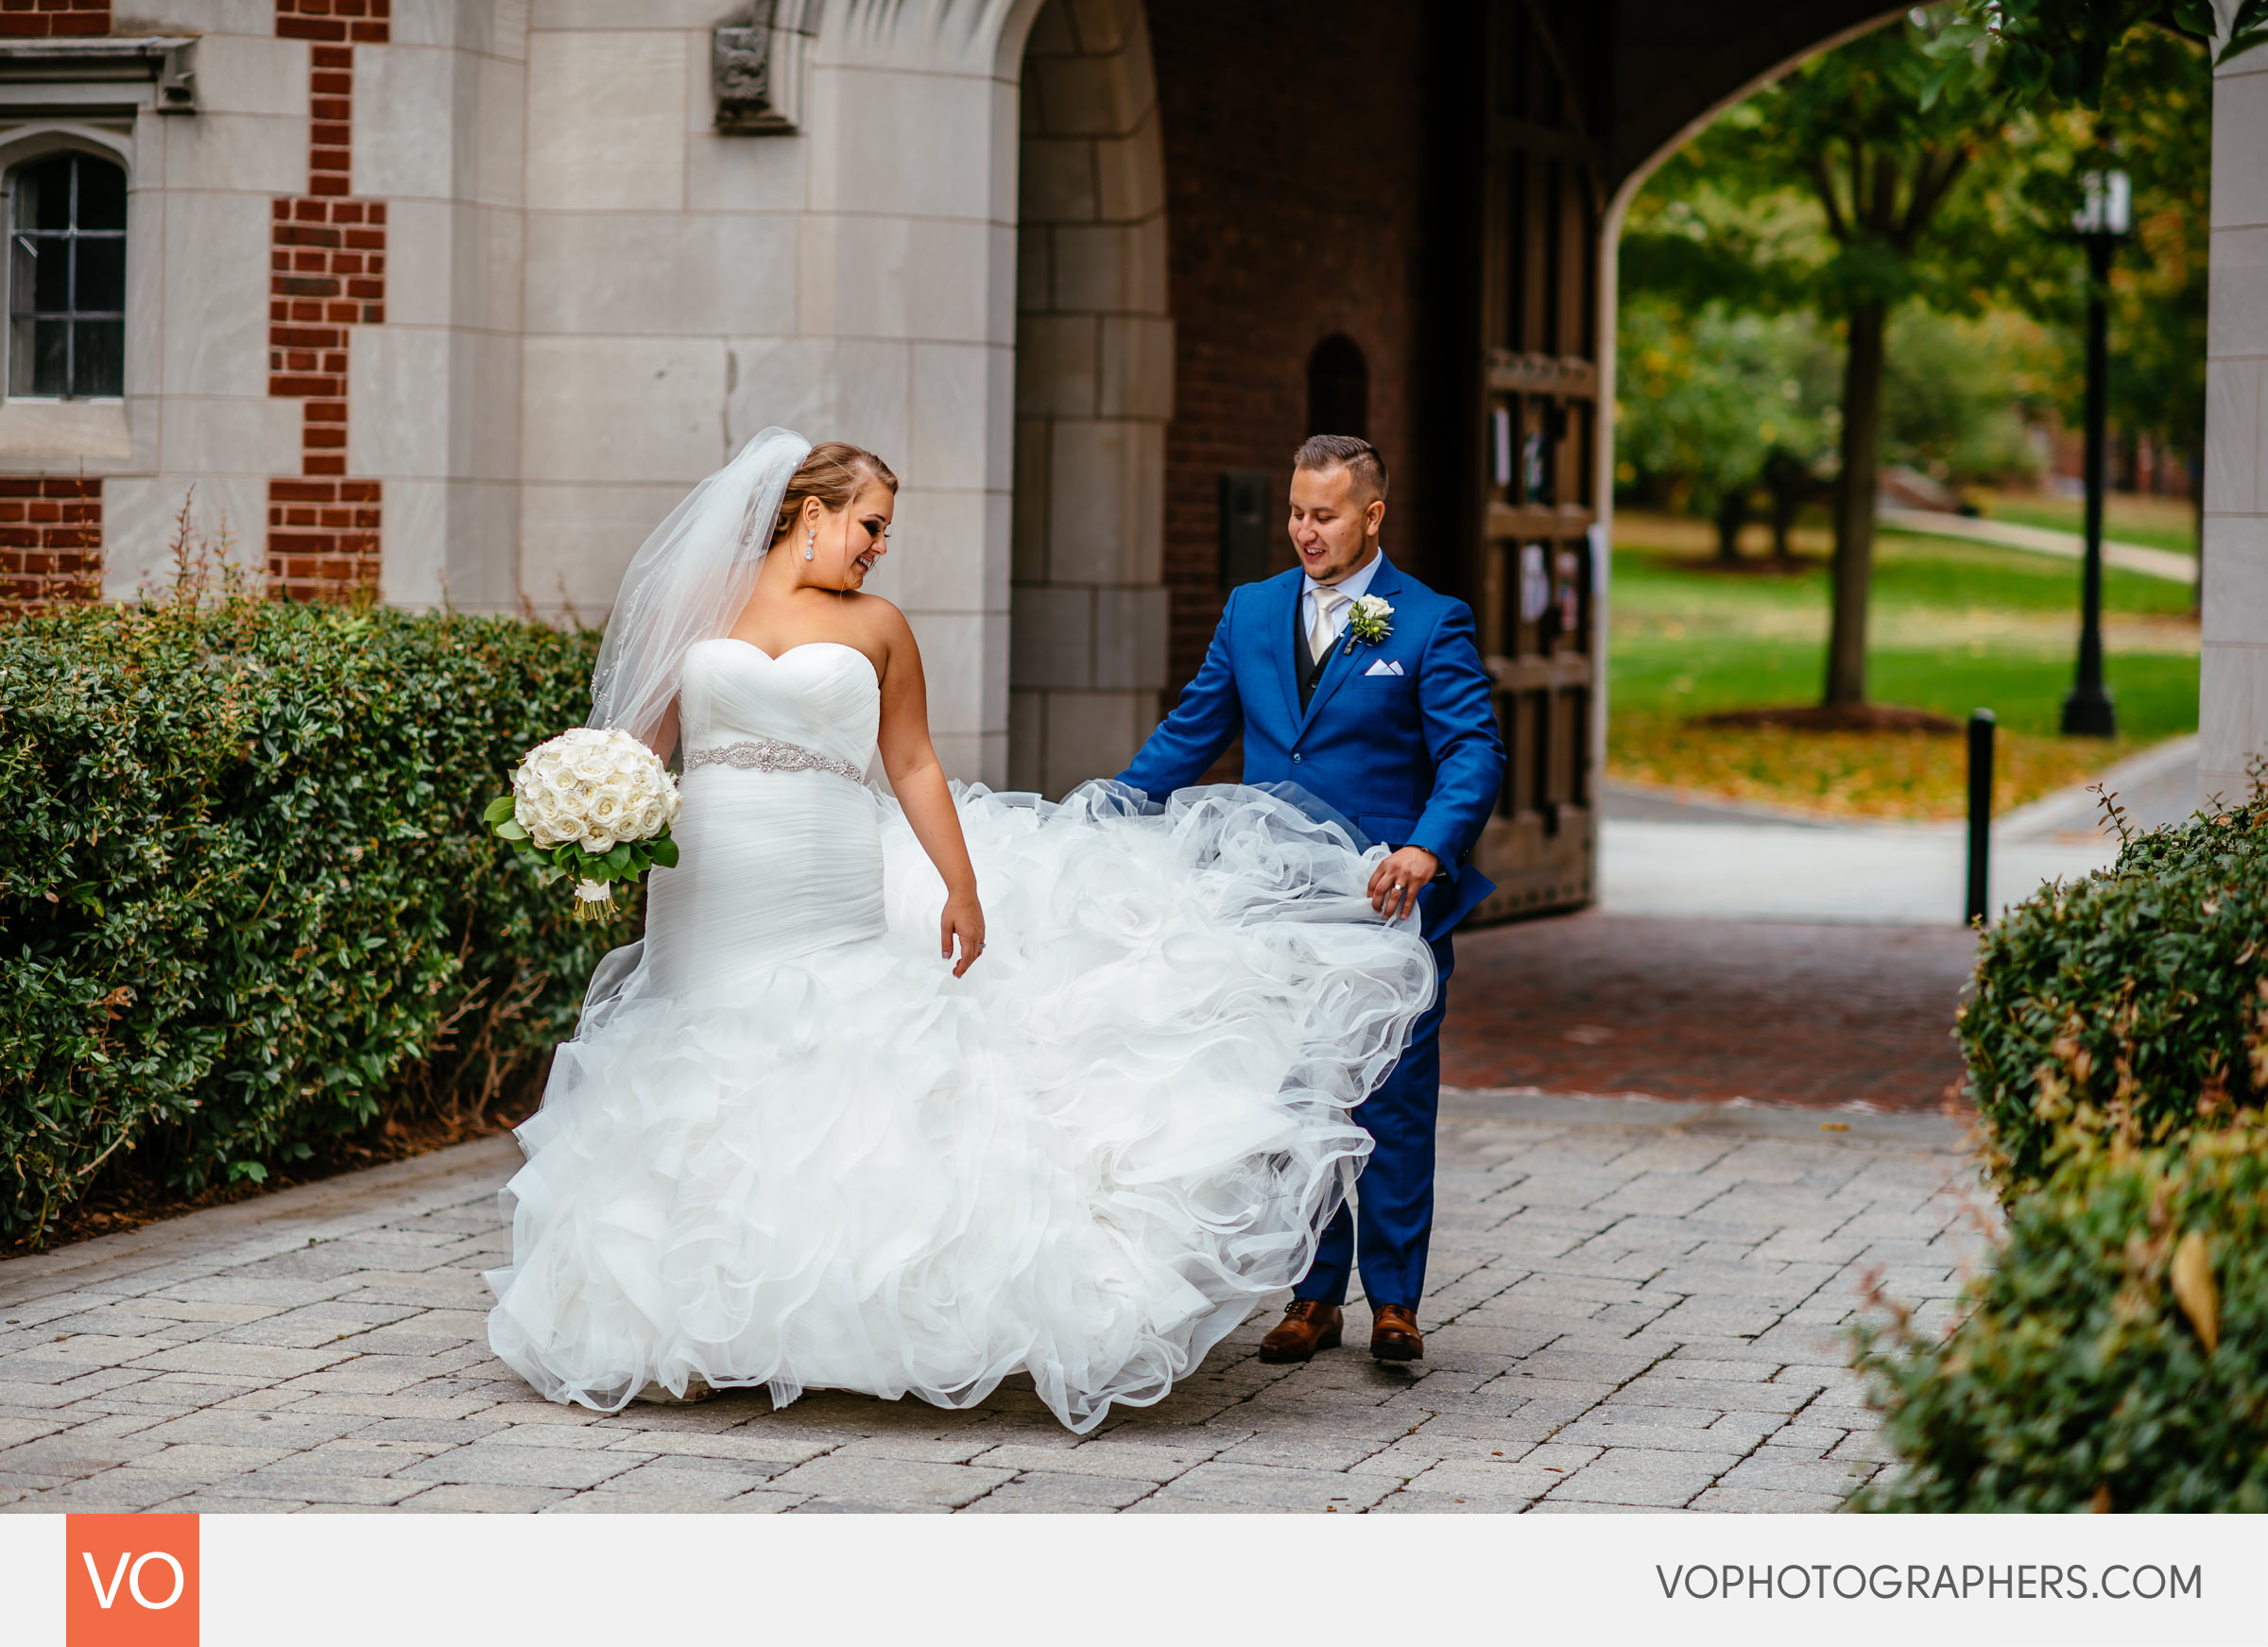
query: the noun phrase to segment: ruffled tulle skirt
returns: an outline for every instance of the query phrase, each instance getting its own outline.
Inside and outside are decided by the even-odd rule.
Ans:
[[[968,1407],[1020,1371],[1068,1427],[1091,1430],[1113,1403],[1156,1402],[1268,1293],[1296,1281],[1370,1144],[1347,1113],[1383,1078],[1434,987],[1431,955],[1413,929],[1382,924],[1363,893],[1375,856],[1284,800],[1246,787],[1185,792],[1161,813],[1112,785],[1091,785],[1059,805],[972,788],[957,794],[988,917],[987,954],[957,981],[936,952],[942,885],[892,803],[873,803],[885,886],[882,929],[795,954],[717,959],[714,986],[661,989],[637,946],[609,957],[575,1039],[560,1048],[542,1108],[519,1130],[527,1161],[504,1192],[513,1224],[513,1263],[492,1274],[491,1346],[545,1397],[615,1411],[646,1387],[767,1385],[776,1403],[820,1386]]]

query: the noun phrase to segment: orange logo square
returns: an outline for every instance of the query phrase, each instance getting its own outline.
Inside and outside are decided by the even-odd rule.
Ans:
[[[66,1647],[197,1647],[199,1641],[198,1518],[194,1515],[72,1515],[66,1516]]]

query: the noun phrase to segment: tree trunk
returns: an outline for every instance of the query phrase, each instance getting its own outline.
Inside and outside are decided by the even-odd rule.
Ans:
[[[1806,500],[1792,489],[1775,492],[1772,515],[1773,555],[1775,559],[1783,562],[1792,558],[1791,534]]]
[[[1727,489],[1715,512],[1714,521],[1718,534],[1718,558],[1721,563],[1735,563],[1740,559],[1738,544],[1739,536],[1750,516],[1748,492],[1744,489],[1736,487]]]
[[[1877,508],[1885,313],[1880,304],[1860,304],[1849,315],[1842,412],[1841,475],[1835,498],[1831,621],[1824,701],[1830,707],[1865,703],[1867,607]]]

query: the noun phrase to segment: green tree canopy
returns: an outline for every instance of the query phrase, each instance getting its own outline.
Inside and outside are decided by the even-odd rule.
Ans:
[[[2010,94],[1988,64],[1950,77],[1931,52],[1942,30],[1936,14],[1919,13],[1813,59],[1735,108],[1670,163],[1658,192],[1672,205],[1634,221],[1624,240],[1624,264],[1632,290],[1675,296],[1696,310],[1711,300],[1773,314],[1807,308],[1838,323],[1844,339],[1832,617],[1824,697],[1830,707],[1858,706],[1865,700],[1865,627],[1882,430],[1886,330],[1892,311],[1916,300],[1942,312],[1972,312],[1992,284],[2005,194],[1979,175],[2005,163],[2004,132],[2015,112]]]

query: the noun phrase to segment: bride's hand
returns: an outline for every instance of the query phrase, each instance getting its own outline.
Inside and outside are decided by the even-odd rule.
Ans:
[[[956,937],[959,942],[959,956],[954,967],[954,977],[961,977],[982,953],[985,947],[985,919],[977,896],[971,891],[949,895],[944,906],[940,926],[941,955],[954,961]]]

